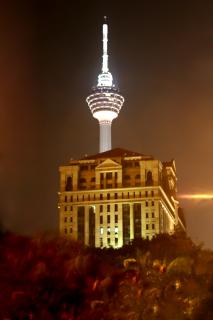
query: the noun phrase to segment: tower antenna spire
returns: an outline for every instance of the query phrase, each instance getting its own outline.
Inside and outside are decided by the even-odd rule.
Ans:
[[[102,72],[105,73],[109,71],[108,66],[108,28],[107,21],[106,23],[107,18],[108,17],[104,16],[104,21],[102,29],[103,37],[103,48],[102,65]]]

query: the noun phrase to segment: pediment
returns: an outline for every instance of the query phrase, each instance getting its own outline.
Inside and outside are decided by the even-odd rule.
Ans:
[[[122,166],[116,162],[108,158],[108,159],[105,160],[96,167],[96,170],[104,170],[102,171],[109,170],[117,170],[122,168]]]

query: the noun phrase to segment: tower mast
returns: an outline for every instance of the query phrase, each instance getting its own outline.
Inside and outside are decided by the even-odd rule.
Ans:
[[[109,71],[108,62],[108,25],[106,22],[106,16],[102,27],[103,41],[102,71],[98,76],[98,82],[96,86],[92,89],[92,93],[88,96],[86,100],[94,118],[95,118],[99,121],[100,133],[99,151],[103,152],[111,149],[111,125],[113,120],[118,117],[119,112],[121,109],[124,102],[123,96],[119,94],[118,88],[113,84],[113,79],[112,75]]]

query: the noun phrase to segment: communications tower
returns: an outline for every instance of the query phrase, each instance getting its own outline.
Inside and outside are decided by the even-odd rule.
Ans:
[[[103,45],[102,68],[102,72],[98,76],[98,81],[96,86],[92,89],[92,93],[88,96],[86,100],[94,118],[98,120],[100,129],[99,151],[103,152],[111,149],[111,125],[113,120],[118,117],[120,111],[124,102],[124,98],[119,92],[118,88],[114,84],[112,75],[109,71],[108,64],[108,26],[106,22],[106,16],[105,21],[102,27],[103,37]]]

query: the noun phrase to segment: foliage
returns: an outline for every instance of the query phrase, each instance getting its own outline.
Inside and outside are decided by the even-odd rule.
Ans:
[[[182,234],[168,235],[158,235],[151,241],[140,239],[136,239],[129,245],[119,249],[99,249],[84,247],[79,243],[59,237],[43,236],[35,238],[26,237],[4,232],[0,239],[0,319],[17,320],[39,319],[52,320],[81,320],[85,319],[102,320],[150,320],[158,319],[187,320],[212,319],[213,291],[213,253],[195,245],[187,236]]]

